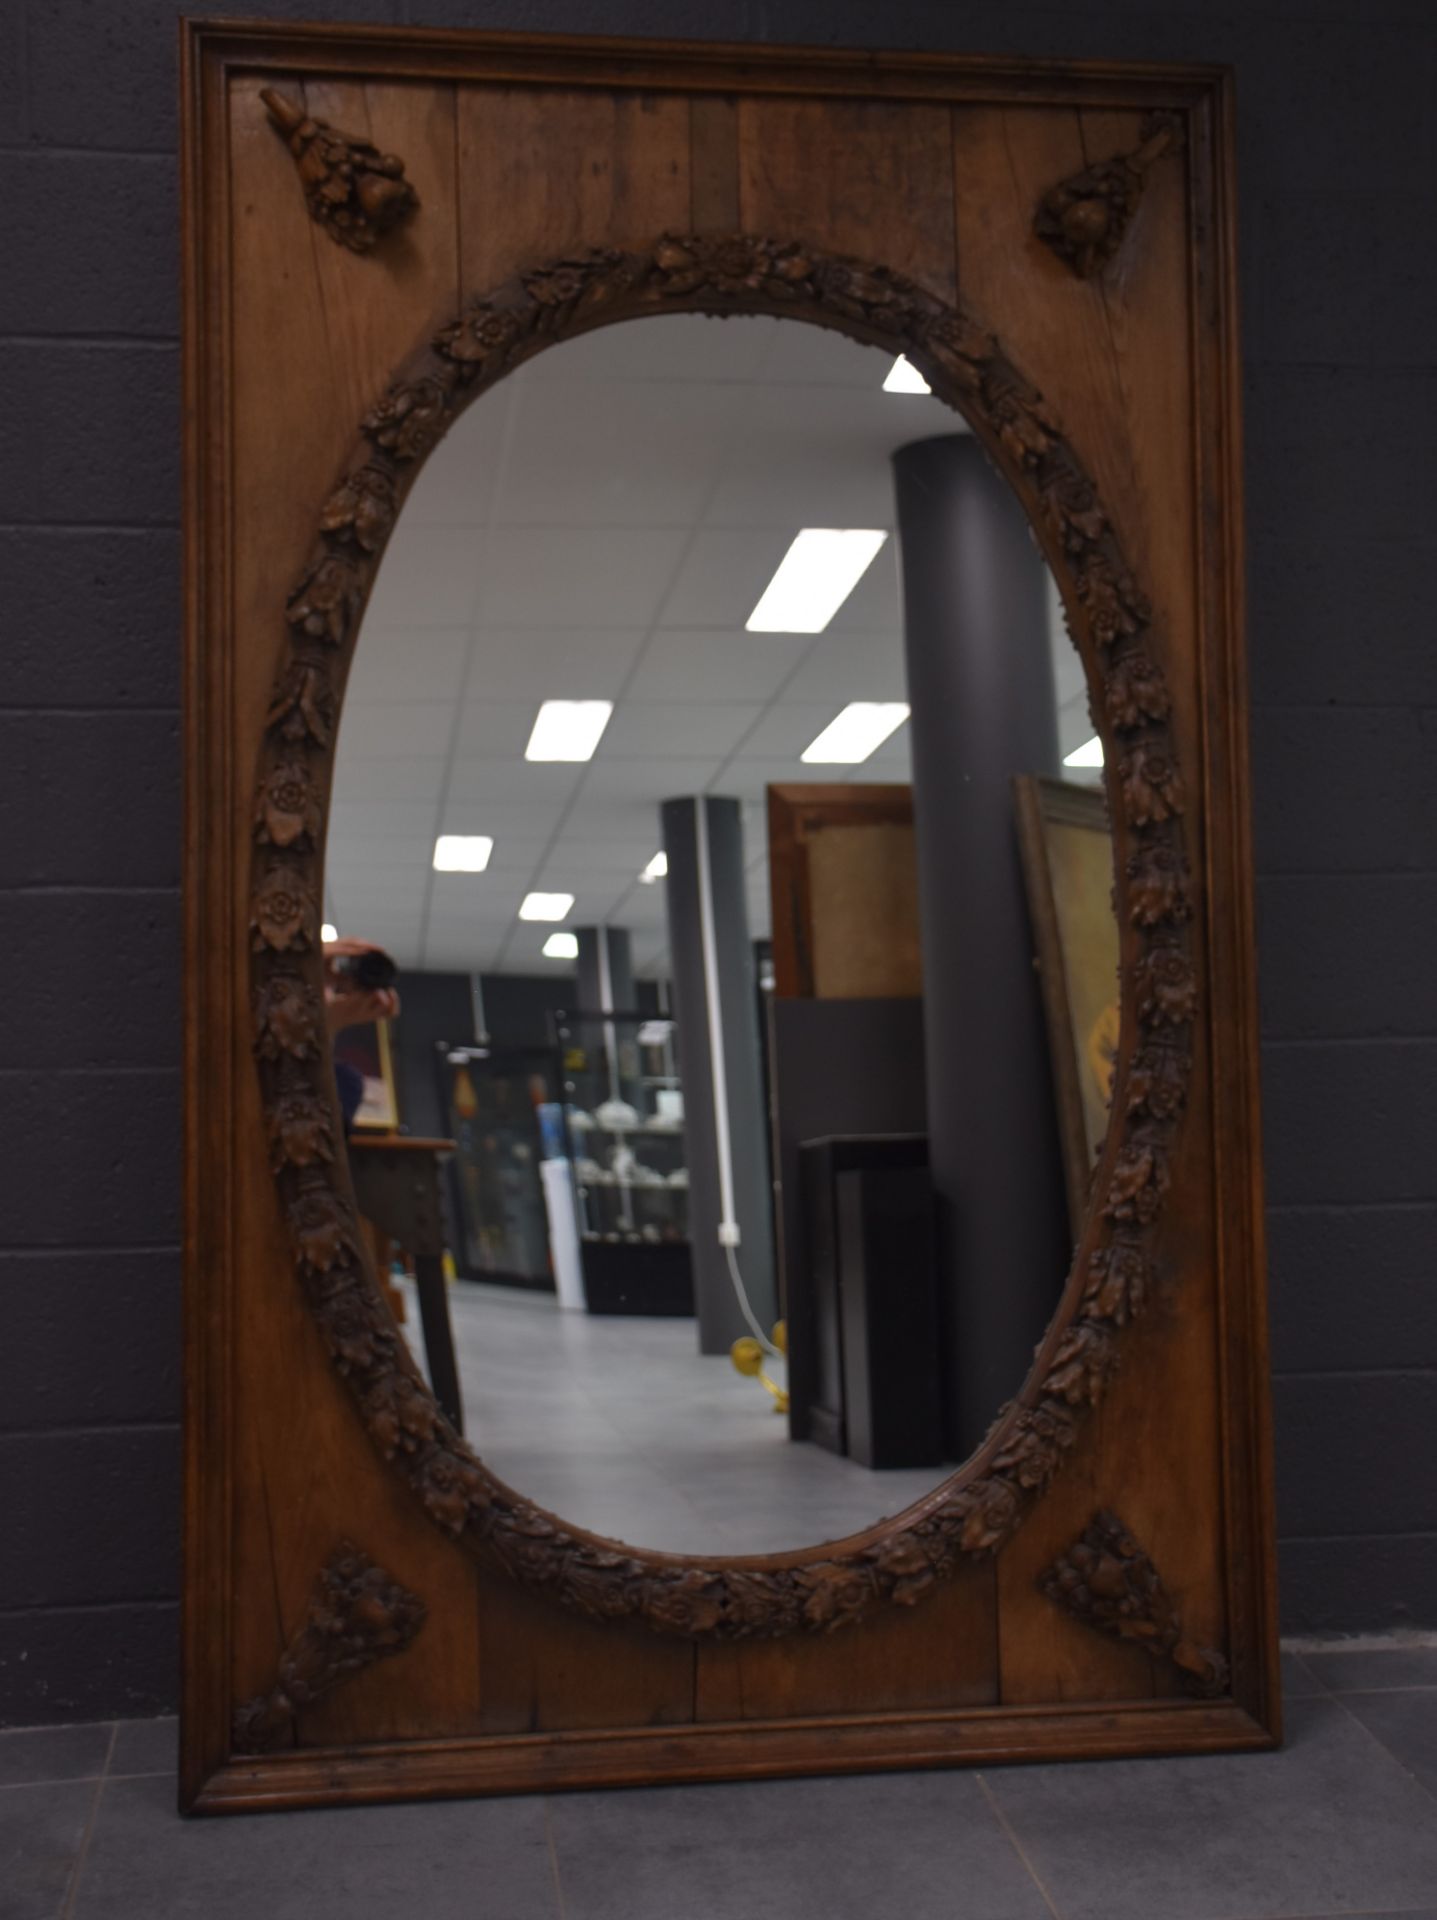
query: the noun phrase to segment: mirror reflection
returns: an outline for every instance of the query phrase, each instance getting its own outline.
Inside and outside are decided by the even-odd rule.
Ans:
[[[1111,849],[1084,675],[1020,507],[959,419],[903,360],[796,321],[663,315],[553,346],[473,404],[418,477],[380,571],[346,691],[327,848],[324,934],[336,1071],[359,1204],[395,1314],[440,1399],[500,1477],[574,1524],[644,1547],[706,1555],[785,1551],[859,1531],[928,1491],[967,1455],[1021,1381],[1058,1298],[1105,1126],[1119,1030]]]

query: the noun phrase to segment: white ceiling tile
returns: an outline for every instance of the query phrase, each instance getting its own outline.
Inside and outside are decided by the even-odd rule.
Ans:
[[[433,802],[366,797],[357,791],[350,797],[342,796],[337,781],[335,795],[330,809],[329,826],[330,845],[335,844],[336,836],[418,836],[431,831],[435,817]]]
[[[787,384],[808,383],[880,390],[894,357],[891,353],[856,341],[839,332],[794,319],[774,325],[759,375],[765,382]]]
[[[402,515],[379,569],[365,621],[375,621],[376,631],[467,627],[474,610],[480,583],[487,575],[487,544],[482,533],[469,526],[442,529],[407,524]]]
[[[506,382],[474,402],[427,457],[401,512],[400,528],[437,527],[482,528],[489,519],[502,466],[508,427],[506,416],[518,406],[518,383]]]
[[[743,628],[797,530],[794,523],[777,528],[736,530],[708,528],[697,533],[662,604],[661,622],[664,627]]]
[[[804,777],[804,770],[799,757],[803,751],[841,709],[844,703],[840,697],[824,701],[784,701],[770,706],[744,743],[739,756],[739,767],[745,761],[791,757],[793,765],[798,769],[797,777]]]
[[[731,392],[716,383],[674,383],[656,397],[651,387],[620,381],[588,381],[580,389],[567,382],[536,386],[526,396],[493,516],[497,528],[532,526],[603,527],[688,527],[700,515],[712,484],[711,466],[735,424]]]
[[[339,730],[338,756],[347,769],[355,761],[402,756],[447,756],[454,713],[453,702],[389,701],[367,704],[346,698]],[[362,785],[363,775],[356,769],[356,783]]]
[[[846,703],[853,700],[906,700],[907,682],[902,635],[897,629],[878,633],[850,633],[831,628],[817,637],[783,691],[784,700]]]
[[[656,631],[642,657],[631,693],[634,698],[649,701],[691,701],[722,700],[763,703],[773,697],[803,660],[814,636],[781,634],[753,634],[733,627],[713,630],[677,629]]]
[[[643,802],[651,814],[663,799],[684,797],[705,791],[709,781],[716,775],[722,762],[717,756],[680,762],[661,760],[606,759],[601,752],[591,764],[575,805],[576,824],[580,823],[589,804],[616,801],[629,807]],[[607,837],[611,829],[605,827],[600,834],[585,837]]]
[[[472,703],[530,699],[536,704],[546,698],[617,698],[645,640],[643,629],[596,630],[586,626],[571,630],[504,629],[485,624],[476,630],[466,698]]]
[[[479,616],[485,626],[556,628],[630,628],[652,622],[690,537],[682,530],[667,528],[556,529],[511,527],[495,537],[485,568],[483,600]]]
[[[537,698],[512,701],[471,701],[462,709],[455,748],[458,763],[468,766],[486,760],[514,763],[512,793],[518,798],[522,793],[522,770],[537,768],[541,763],[528,763],[523,757],[540,706]]]
[[[351,666],[345,696],[345,706],[391,700],[453,701],[459,694],[470,643],[467,628],[413,628],[383,624],[371,614],[365,620]]]
[[[514,820],[531,817],[537,830],[542,823],[555,821],[587,772],[584,763],[528,762],[516,755],[492,753],[481,757],[459,757],[452,766],[446,798],[445,831],[490,831],[484,824],[469,829],[458,824],[461,818],[477,814],[492,804],[515,809]]]
[[[420,755],[403,754],[373,758],[350,757],[342,754],[337,757],[334,796],[336,806],[347,808],[357,804],[371,805],[393,801],[436,801],[442,786],[448,762],[444,754]]]
[[[430,895],[430,912],[432,920],[491,921],[516,912],[528,888],[527,879],[515,872],[491,868],[476,874],[434,873]]]
[[[763,712],[762,705],[713,702],[657,703],[627,701],[614,712],[599,749],[595,765],[619,760],[685,760],[697,757],[721,758],[735,751]]]

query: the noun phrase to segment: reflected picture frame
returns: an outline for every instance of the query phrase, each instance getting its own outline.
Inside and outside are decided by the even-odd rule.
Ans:
[[[1118,927],[1106,908],[1113,886],[1112,835],[1104,790],[1048,778],[1020,774],[1014,781],[1016,827],[1047,1032],[1070,1222],[1076,1238],[1089,1205],[1093,1173],[1106,1138],[1120,1032],[1121,981]]]

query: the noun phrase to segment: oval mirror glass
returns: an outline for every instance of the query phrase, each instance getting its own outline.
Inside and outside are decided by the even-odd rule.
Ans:
[[[909,1505],[954,1470],[1016,1390],[1060,1295],[1106,1123],[1120,1019],[1112,857],[1085,677],[1023,513],[968,431],[901,358],[795,321],[663,315],[552,346],[473,404],[419,474],[380,570],[343,704],[325,871],[326,962],[337,1075],[359,1205],[405,1338],[475,1451],[512,1487],[576,1525],[642,1547],[709,1556],[784,1551],[855,1533]]]

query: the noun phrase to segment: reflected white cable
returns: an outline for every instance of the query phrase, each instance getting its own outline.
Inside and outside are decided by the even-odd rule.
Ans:
[[[717,1142],[720,1195],[719,1241],[725,1250],[728,1268],[740,1309],[755,1338],[766,1353],[777,1358],[779,1352],[755,1317],[734,1252],[740,1228],[735,1217],[723,1031],[711,889],[711,875],[706,800],[701,794],[694,800],[701,942],[709,1032],[714,1115]]]

